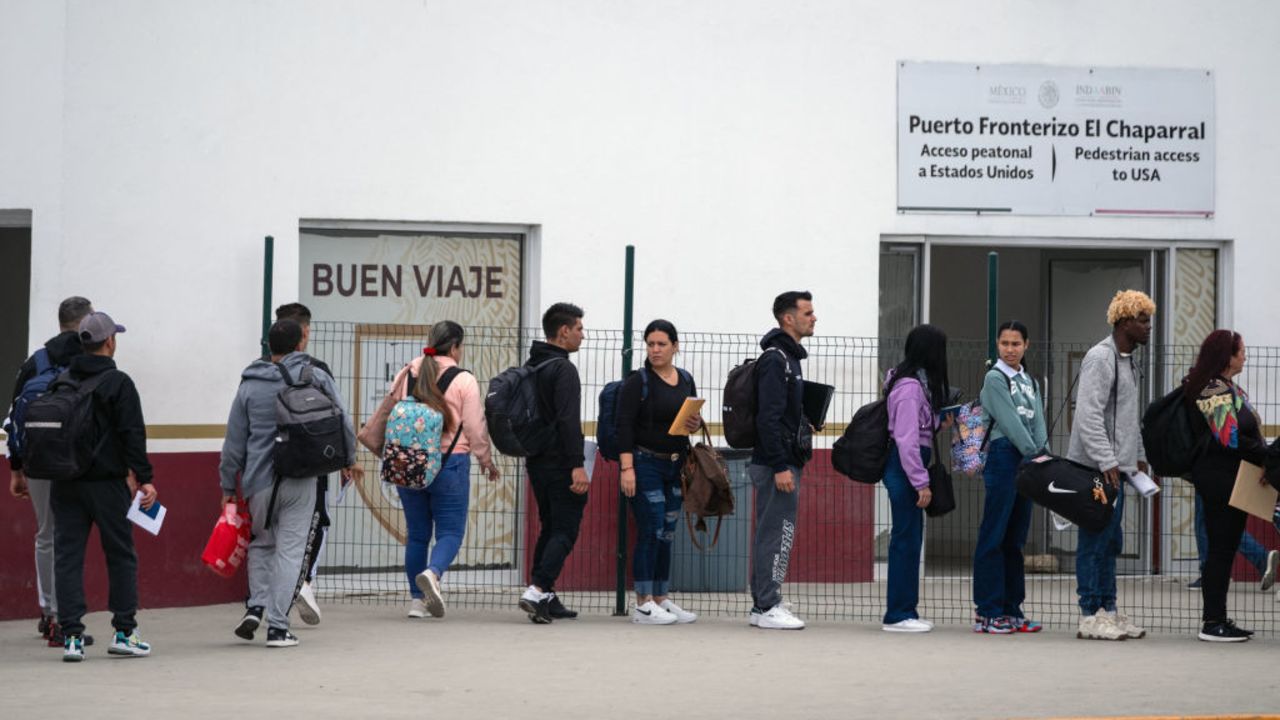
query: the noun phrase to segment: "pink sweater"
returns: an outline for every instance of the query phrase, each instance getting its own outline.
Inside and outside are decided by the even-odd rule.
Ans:
[[[454,417],[463,419],[463,431],[454,450],[457,454],[472,452],[483,467],[488,467],[492,462],[490,444],[477,381],[470,372],[462,372],[455,377],[445,393],[444,398]],[[417,357],[398,373],[392,384],[391,393],[399,400],[405,398],[407,386],[407,373],[411,372],[416,377],[420,377],[421,367],[424,357]],[[458,364],[451,357],[436,356],[441,373]],[[444,441],[446,448],[457,426],[445,428]]]

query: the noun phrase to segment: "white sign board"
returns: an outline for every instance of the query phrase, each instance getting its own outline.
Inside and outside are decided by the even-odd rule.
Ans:
[[[1214,79],[1204,70],[1154,70],[901,62],[898,71],[898,208],[900,212],[968,212],[993,214],[1212,217],[1214,210]]]

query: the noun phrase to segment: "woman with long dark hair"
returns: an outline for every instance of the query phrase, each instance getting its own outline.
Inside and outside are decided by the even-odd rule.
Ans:
[[[931,500],[927,467],[931,457],[933,433],[940,427],[938,411],[947,405],[949,389],[945,332],[927,323],[911,330],[906,339],[903,360],[887,373],[884,388],[892,443],[883,480],[891,503],[892,526],[888,555],[888,584],[883,629],[892,632],[929,632],[933,624],[921,619],[917,611],[920,554],[923,537],[924,510]]]
[[[998,360],[985,376],[980,396],[983,413],[989,424],[987,456],[983,472],[985,491],[983,513],[974,555],[973,592],[976,609],[974,632],[1004,634],[1015,632],[1039,632],[1041,624],[1025,617],[1021,608],[1025,595],[1023,547],[1026,541],[1031,519],[1031,501],[1017,492],[1015,480],[1019,466],[1024,462],[1045,453],[1048,442],[1043,399],[1039,387],[1023,363],[1029,343],[1029,331],[1023,323],[1013,320],[999,325],[997,337]]]
[[[1260,429],[1260,419],[1250,404],[1246,393],[1235,381],[1246,361],[1246,351],[1241,335],[1229,330],[1218,329],[1209,334],[1202,344],[1195,364],[1182,383],[1184,395],[1204,417],[1212,437],[1206,450],[1193,466],[1190,478],[1203,505],[1203,516],[1208,536],[1208,551],[1202,575],[1203,624],[1198,636],[1200,640],[1218,642],[1239,642],[1247,640],[1252,633],[1239,627],[1227,616],[1226,603],[1232,563],[1238,549],[1247,518],[1246,513],[1228,504],[1241,461],[1264,465],[1267,451]]]
[[[657,625],[694,622],[697,616],[675,604],[668,596],[673,535],[680,517],[683,498],[680,475],[689,450],[689,436],[667,434],[686,398],[697,396],[697,390],[692,375],[674,365],[674,358],[679,350],[679,334],[671,322],[659,319],[648,324],[643,333],[646,351],[644,367],[628,376],[621,389],[617,416],[621,490],[629,499],[637,528],[632,567],[636,600],[632,621],[638,624]],[[701,416],[689,418],[685,429],[691,432],[702,426]]]
[[[440,581],[460,550],[466,527],[470,495],[470,455],[474,454],[491,483],[500,478],[500,471],[493,462],[478,383],[472,374],[458,367],[463,355],[464,330],[457,322],[442,321],[433,324],[423,353],[403,369],[392,387],[404,387],[407,393],[443,415],[442,451],[454,443],[453,450],[443,461],[436,479],[424,489],[397,487],[406,522],[405,571],[410,584],[411,602],[408,616],[412,618],[443,617],[445,608]]]

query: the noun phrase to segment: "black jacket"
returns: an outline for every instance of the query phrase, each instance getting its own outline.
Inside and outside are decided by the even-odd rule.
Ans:
[[[95,425],[101,434],[101,443],[89,471],[81,480],[123,480],[132,469],[141,485],[152,482],[153,471],[146,452],[146,432],[139,396],[131,377],[117,369],[113,358],[96,355],[80,355],[72,360],[70,367],[71,378],[81,380],[104,373],[109,373],[94,389]]]
[[[757,362],[755,371],[757,387],[756,417],[757,443],[752,452],[752,463],[770,467],[775,473],[784,471],[789,467],[803,467],[807,459],[808,448],[802,447],[808,441],[809,433],[805,431],[806,441],[800,439],[802,423],[807,431],[808,425],[803,418],[803,392],[800,360],[807,358],[807,351],[781,329],[774,328],[759,343],[764,351]]]
[[[83,352],[77,331],[64,331],[47,341],[44,346],[51,363],[56,366],[67,367],[75,356],[81,355]],[[12,415],[13,407],[27,382],[35,376],[37,366],[34,353],[20,367],[15,383],[8,415]],[[19,471],[23,468],[22,459],[10,453],[9,462],[11,470]]]
[[[556,438],[547,452],[527,458],[528,468],[552,470],[575,469],[584,466],[583,444],[584,440],[581,425],[581,384],[577,369],[568,359],[570,354],[565,350],[542,341],[534,341],[526,366],[533,366],[554,358],[562,358],[564,362],[554,362],[538,372],[538,388],[543,407],[556,430]]]

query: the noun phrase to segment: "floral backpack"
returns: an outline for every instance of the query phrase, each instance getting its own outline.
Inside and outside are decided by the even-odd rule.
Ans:
[[[987,438],[991,428],[985,419],[980,402],[974,401],[962,405],[957,413],[953,433],[952,448],[952,470],[956,472],[968,475],[980,474],[985,464]]]
[[[448,448],[442,451],[443,415],[410,395],[393,406],[387,418],[382,458],[381,481],[412,489],[425,489],[435,480],[457,443],[462,432],[461,421]],[[449,368],[437,382],[442,395],[460,370],[456,368]]]

